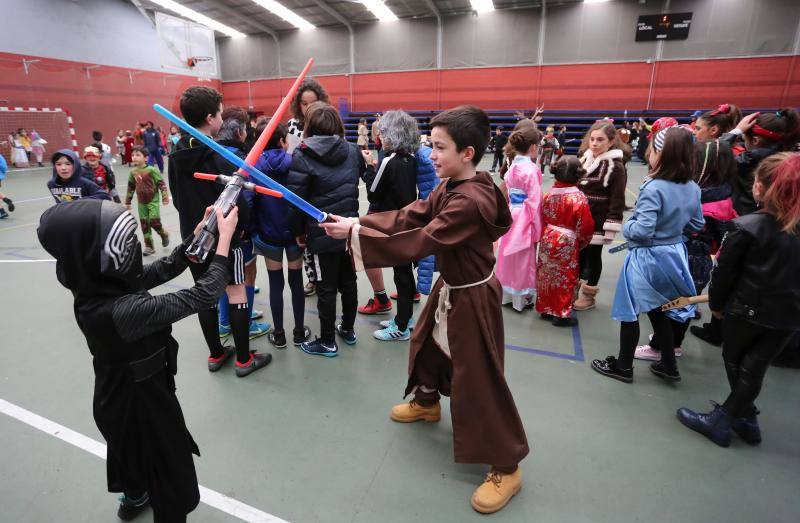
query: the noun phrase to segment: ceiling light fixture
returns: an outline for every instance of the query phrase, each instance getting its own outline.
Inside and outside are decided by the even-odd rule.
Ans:
[[[291,10],[274,0],[253,0],[253,2],[274,14],[301,30],[315,29],[315,26]]]
[[[398,20],[398,17],[386,6],[382,0],[360,0],[362,4],[366,7],[381,21],[385,21],[385,22]]]
[[[610,1],[611,0],[584,0],[584,3],[602,3]]]
[[[494,7],[492,0],[470,0],[471,5],[473,10],[479,13],[493,11]]]
[[[195,11],[172,0],[150,0],[154,3],[209,28],[224,34],[233,38],[242,38],[247,36],[245,34]]]

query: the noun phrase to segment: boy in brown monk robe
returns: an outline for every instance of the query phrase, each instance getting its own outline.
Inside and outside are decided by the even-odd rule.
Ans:
[[[474,509],[483,513],[497,512],[520,490],[522,482],[518,464],[529,452],[525,432],[504,376],[504,337],[501,307],[502,287],[492,273],[495,262],[492,243],[508,231],[512,221],[508,204],[486,172],[476,172],[476,168],[487,146],[490,131],[488,115],[476,107],[462,106],[441,113],[431,120],[433,149],[431,156],[437,175],[448,182],[439,184],[427,200],[417,200],[401,210],[373,214],[356,219],[334,216],[322,226],[332,238],[347,239],[356,270],[403,265],[435,253],[441,276],[436,283],[413,333],[409,362],[409,380],[404,394],[413,394],[412,401],[393,407],[390,418],[403,423],[422,420],[435,422],[440,420],[440,394],[450,396],[456,463],[488,463],[492,468],[485,481],[473,494],[471,502]]]

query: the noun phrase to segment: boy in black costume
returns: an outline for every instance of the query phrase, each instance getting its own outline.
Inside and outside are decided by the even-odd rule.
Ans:
[[[189,264],[184,252],[193,239],[192,234],[168,256],[142,267],[142,248],[135,234],[137,221],[123,206],[109,201],[83,199],[66,205],[55,205],[43,213],[38,230],[40,243],[57,260],[56,274],[60,283],[73,292],[75,317],[92,353],[95,378],[93,409],[96,424],[107,442],[107,478],[109,492],[123,492],[118,514],[121,519],[130,520],[142,511],[148,502],[152,505],[155,522],[181,522],[199,503],[199,493],[192,455],[199,451],[186,426],[175,392],[178,344],[171,334],[171,323],[214,305],[230,279],[227,257],[238,216],[235,208],[226,219],[217,211],[219,238],[216,254],[208,269],[192,288],[158,296],[149,295],[148,290],[169,281],[183,272]]]

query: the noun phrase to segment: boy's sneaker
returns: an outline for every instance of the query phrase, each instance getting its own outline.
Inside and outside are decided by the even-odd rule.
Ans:
[[[260,292],[260,287],[256,286],[254,286],[254,294],[259,294]]]
[[[250,318],[251,320],[255,320],[259,319],[263,317],[263,311],[253,309],[251,313],[251,317]]]
[[[338,348],[335,341],[328,343],[323,342],[321,339],[317,338],[313,341],[304,342],[300,344],[300,349],[307,354],[329,357],[334,357],[338,355]]]
[[[13,212],[15,211],[15,206],[13,202],[10,198],[6,197],[2,199],[4,200],[3,201],[8,207],[8,211]]]
[[[378,300],[374,298],[370,298],[366,305],[358,307],[358,313],[366,315],[387,314],[392,311],[392,305],[391,301],[387,301],[386,303],[382,303]]]
[[[143,256],[149,256],[155,254],[155,252],[154,248],[150,246],[146,246],[143,250]]]
[[[232,357],[235,353],[235,346],[223,346],[223,355],[217,358],[208,357],[208,368],[209,372],[215,372],[219,370],[223,366],[226,361]]]
[[[347,330],[343,329],[342,324],[338,323],[335,328],[337,334],[342,337],[346,344],[350,345],[354,345],[356,342],[356,336],[354,330]]]
[[[268,353],[265,354],[254,352],[252,352],[249,361],[243,364],[236,361],[236,370],[235,370],[237,377],[244,377],[256,371],[257,370],[266,366],[271,362],[272,355]]]
[[[3,219],[8,218],[9,214],[1,207],[0,208],[0,219]]]
[[[309,340],[311,336],[311,329],[307,326],[304,325],[300,328],[295,327],[293,330],[293,342],[295,346],[300,346],[300,344]]]
[[[252,340],[265,335],[269,333],[272,326],[267,322],[261,323],[255,321],[251,321],[249,328],[249,339]]]
[[[274,346],[279,349],[284,349],[287,345],[285,331],[283,330],[277,331],[277,330],[268,334],[268,341]]]
[[[633,369],[619,369],[617,366],[617,359],[613,356],[609,356],[604,360],[594,359],[591,364],[591,368],[602,375],[627,383],[633,383]]]
[[[374,331],[374,337],[379,340],[384,341],[402,341],[410,339],[411,335],[410,329],[408,327],[403,331],[399,330],[393,319],[391,324],[383,329]]]
[[[147,506],[150,500],[148,493],[145,493],[142,497],[137,500],[132,500],[123,494],[118,499],[120,503],[117,514],[118,518],[124,521],[130,521],[137,517]]]
[[[379,325],[385,328],[390,326],[391,325],[395,325],[394,319],[381,321],[380,320]],[[410,318],[407,325],[407,329],[412,330],[414,329],[416,322],[416,321],[413,317],[411,318]]]
[[[419,303],[421,299],[421,295],[419,292],[415,292],[413,299],[413,303]],[[392,292],[389,297],[393,300],[397,300],[398,298],[398,292]]]
[[[653,374],[666,381],[676,382],[681,380],[681,377],[677,369],[677,368],[672,369],[668,369],[661,361],[657,361],[650,365],[650,370]]]
[[[229,324],[228,325],[222,324],[221,323],[218,325],[219,335],[220,338],[224,338],[231,334],[231,328]]]
[[[165,235],[161,236],[162,243],[162,247],[166,248],[167,247],[168,247],[170,242],[169,235],[167,234],[163,234]]]

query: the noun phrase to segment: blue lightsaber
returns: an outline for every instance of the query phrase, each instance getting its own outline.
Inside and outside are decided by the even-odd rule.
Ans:
[[[221,146],[208,136],[194,128],[185,121],[159,104],[154,104],[153,107],[155,111],[206,145],[238,168],[243,170],[255,180],[280,193],[290,203],[313,218],[319,223],[325,222],[328,214],[320,210],[279,183],[273,180],[254,167],[248,164],[229,150]]]

